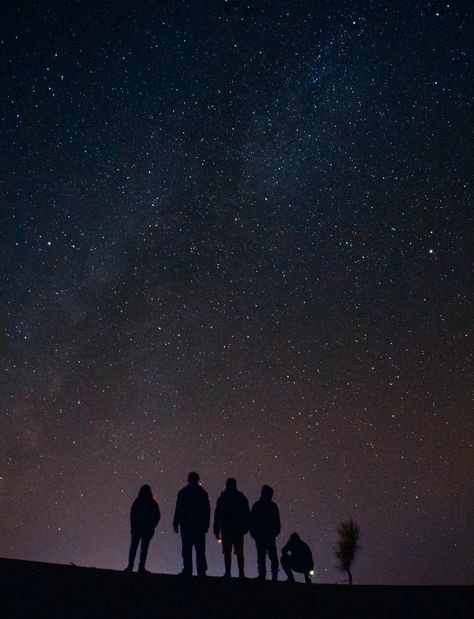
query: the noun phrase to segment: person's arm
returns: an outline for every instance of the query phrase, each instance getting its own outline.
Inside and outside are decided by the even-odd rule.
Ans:
[[[154,516],[153,520],[154,524],[153,523],[153,528],[155,528],[159,522],[161,517],[161,515],[158,503],[155,500],[154,505]]]
[[[250,511],[248,499],[244,496],[244,526],[244,534],[248,533],[250,528]]]
[[[178,493],[176,504],[175,512],[173,522],[173,527],[176,533],[178,533],[179,527],[181,520],[181,493]]]
[[[275,516],[276,532],[276,536],[278,536],[281,531],[281,524],[279,510],[278,506],[275,503]]]
[[[206,533],[209,529],[210,523],[210,511],[211,513],[209,497],[206,491],[204,491],[205,497],[205,531]]]
[[[220,496],[217,501],[214,516],[213,532],[216,538],[218,539],[220,538],[221,528],[221,513],[222,509]]]
[[[255,538],[255,503],[250,510],[249,523],[249,530],[251,537]]]

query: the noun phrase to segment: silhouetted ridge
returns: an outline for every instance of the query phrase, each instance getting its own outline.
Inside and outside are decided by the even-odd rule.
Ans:
[[[178,576],[148,574],[144,576],[114,571],[4,559],[0,559],[1,619],[35,619],[44,617],[50,619],[100,619],[104,618],[125,619],[136,617],[143,619],[310,619],[415,619],[470,619],[474,602],[474,587],[412,587],[312,585],[264,582],[248,580],[213,578],[182,578]]]

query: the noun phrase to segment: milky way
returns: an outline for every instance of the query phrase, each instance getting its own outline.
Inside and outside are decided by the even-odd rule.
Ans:
[[[2,143],[1,316],[0,556],[118,568],[126,566],[129,538],[128,512],[141,484],[149,482],[164,514],[150,548],[148,568],[175,574],[181,567],[179,539],[171,529],[175,497],[189,470],[198,470],[213,505],[228,476],[234,476],[252,504],[265,482],[273,486],[283,525],[279,549],[294,530],[313,548],[317,582],[341,581],[334,552],[338,522],[350,516],[361,526],[361,550],[353,569],[355,583],[473,583],[473,462],[471,298],[472,248],[468,240],[472,175],[472,88],[467,25],[470,2],[297,1],[39,2],[7,2],[3,10],[1,136]],[[223,574],[221,548],[208,535],[209,574]],[[248,574],[256,574],[255,547],[246,539]]]

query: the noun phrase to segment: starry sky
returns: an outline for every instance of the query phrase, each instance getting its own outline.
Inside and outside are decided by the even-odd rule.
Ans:
[[[313,548],[317,582],[341,581],[334,552],[338,522],[351,516],[361,526],[361,549],[354,567],[354,582],[389,584],[474,584],[472,524],[474,520],[471,301],[472,248],[468,236],[472,179],[472,72],[467,27],[470,1],[323,0],[124,2],[8,0],[2,6],[1,188],[0,387],[0,556],[124,569],[129,545],[128,512],[141,484],[150,483],[163,513],[146,564],[151,571],[175,573],[181,569],[180,543],[172,528],[175,497],[189,470],[198,470],[213,505],[231,475],[253,504],[264,482],[273,486],[283,522],[279,548],[294,530]],[[208,535],[209,574],[224,573],[220,546]],[[247,575],[256,575],[255,547],[246,539]]]

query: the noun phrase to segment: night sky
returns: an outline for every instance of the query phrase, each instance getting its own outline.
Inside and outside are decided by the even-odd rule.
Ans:
[[[214,506],[228,476],[234,476],[252,505],[265,482],[273,486],[283,525],[279,549],[295,530],[314,550],[316,582],[342,581],[334,553],[338,522],[352,516],[361,528],[361,550],[353,569],[355,583],[474,583],[474,520],[471,298],[470,196],[473,170],[472,103],[468,1],[232,1],[116,2],[6,0],[1,15],[1,125],[0,542],[0,556],[124,569],[129,545],[128,512],[141,484],[149,482],[163,512],[146,564],[151,571],[176,573],[181,569],[180,540],[171,528],[175,499],[190,470],[197,470]],[[224,570],[220,545],[208,534],[209,574],[220,575]],[[255,546],[246,538],[247,574],[256,575]]]

